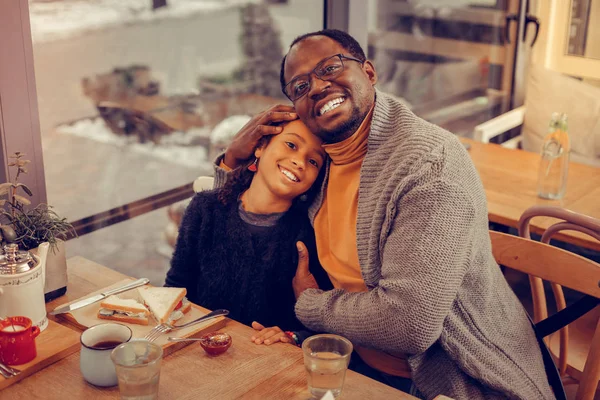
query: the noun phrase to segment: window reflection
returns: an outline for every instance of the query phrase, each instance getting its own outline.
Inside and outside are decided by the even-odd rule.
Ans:
[[[284,50],[297,35],[323,28],[323,0],[283,0],[259,2],[252,0],[166,0],[166,5],[153,10],[153,0],[29,0],[30,16],[48,202],[62,215],[73,221],[111,210],[190,183],[200,175],[212,175],[212,160],[227,144],[247,118],[273,104],[287,102],[279,88],[279,69]],[[129,260],[130,254],[155,254],[158,242],[167,243],[162,236],[150,244],[143,236],[151,231],[161,233],[168,221],[167,210],[163,208],[69,242],[69,255],[81,254],[102,262],[101,254],[123,254],[123,260]],[[109,258],[105,265],[117,267]]]
[[[474,126],[494,117],[507,108],[510,95],[512,67],[514,58],[511,44],[507,43],[505,30],[507,11],[507,2],[492,0],[464,0],[451,2],[435,0],[380,0],[370,2],[374,16],[369,29],[369,43],[368,56],[375,61],[378,73],[378,85],[382,90],[397,95],[418,115],[461,136],[471,136]]]
[[[600,1],[596,0],[572,0],[567,42],[568,43],[567,54],[572,55],[600,59]]]

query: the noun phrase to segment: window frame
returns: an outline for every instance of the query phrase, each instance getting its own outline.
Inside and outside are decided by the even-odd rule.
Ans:
[[[540,47],[538,52],[534,56],[535,61],[542,64],[547,68],[564,74],[578,77],[594,79],[600,79],[600,59],[587,58],[583,56],[571,55],[567,54],[567,48],[568,44],[567,35],[570,26],[569,23],[571,15],[571,1],[563,0],[550,0],[539,2],[538,14],[542,22],[540,36]]]
[[[11,60],[7,62],[0,62],[0,182],[6,182],[11,178],[10,161],[9,156],[17,151],[24,153],[31,162],[28,166],[28,174],[22,175],[19,180],[25,184],[33,191],[32,204],[47,203],[40,127],[33,58],[33,49],[29,17],[28,0],[14,0],[2,2],[0,16],[0,60]]]

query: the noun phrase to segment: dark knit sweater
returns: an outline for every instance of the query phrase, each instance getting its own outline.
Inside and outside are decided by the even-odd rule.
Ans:
[[[294,309],[295,300],[292,288],[292,279],[296,271],[298,257],[295,243],[299,240],[304,242],[309,249],[311,270],[322,287],[332,287],[319,264],[315,247],[314,234],[305,210],[294,207],[284,214],[274,227],[261,227],[249,225],[239,217],[237,202],[225,206],[217,198],[217,191],[207,191],[196,194],[186,210],[180,229],[178,239],[165,286],[186,287],[189,300],[209,309],[225,308],[230,311],[229,317],[249,326],[253,320],[267,326],[278,326],[284,330],[302,330],[304,326],[295,318]]]

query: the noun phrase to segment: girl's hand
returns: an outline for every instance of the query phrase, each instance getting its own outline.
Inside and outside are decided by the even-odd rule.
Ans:
[[[288,343],[294,344],[292,339],[283,331],[277,326],[273,327],[266,328],[261,324],[256,321],[252,322],[252,327],[256,332],[250,339],[256,344],[263,344],[270,345],[277,342]]]

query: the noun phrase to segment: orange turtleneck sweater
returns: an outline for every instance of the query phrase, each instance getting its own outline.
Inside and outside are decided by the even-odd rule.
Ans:
[[[340,288],[350,292],[364,292],[368,290],[363,279],[358,258],[356,230],[360,176],[360,171],[368,146],[368,141],[373,109],[369,113],[357,131],[349,138],[339,143],[323,145],[331,160],[328,182],[322,205],[315,217],[314,225],[319,261],[328,274],[335,288]],[[355,350],[368,365],[387,374],[405,377],[410,377],[410,370],[405,360],[380,351],[355,345]]]

